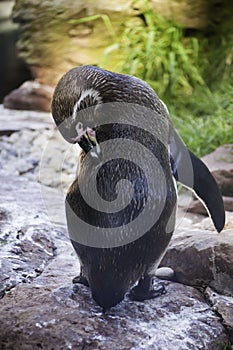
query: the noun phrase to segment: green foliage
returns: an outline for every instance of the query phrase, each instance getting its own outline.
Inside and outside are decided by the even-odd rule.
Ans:
[[[148,82],[167,105],[170,111],[171,117],[179,133],[186,143],[196,154],[200,156],[210,152],[220,145],[232,142],[232,133],[233,87],[232,83],[233,79],[233,34],[228,30],[225,36],[221,31],[210,38],[205,37],[203,33],[187,37],[183,28],[165,19],[151,10],[149,4],[137,24],[131,22],[124,24],[124,29],[120,41],[107,48],[106,55],[110,56],[117,53],[120,59],[116,69],[120,72],[134,75]]]
[[[122,58],[117,68],[121,72],[135,75],[148,82],[157,91],[160,96],[165,96],[168,98],[172,96],[181,96],[184,94],[191,94],[195,86],[203,86],[205,83],[200,72],[197,67],[199,63],[199,43],[197,38],[183,38],[183,30],[181,26],[174,25],[171,21],[166,20],[161,16],[148,9],[143,14],[144,21],[132,26],[127,24],[120,41],[114,49],[118,48],[123,53]]]
[[[106,14],[97,14],[99,15],[95,15],[79,18],[81,19],[72,19],[68,21],[68,23],[76,25],[84,23],[87,23],[101,19],[103,22],[110,35],[115,38],[115,32],[110,19]]]
[[[205,57],[208,64],[205,65],[205,69],[202,68],[204,78],[208,85],[213,88],[219,87],[219,83],[227,81],[233,81],[233,33],[232,29],[224,34],[216,35],[209,39],[204,48],[205,50]]]
[[[169,103],[171,117],[174,124],[183,140],[196,155],[201,156],[211,152],[221,145],[233,142],[233,118],[232,114],[233,108],[233,85],[225,84],[222,88],[208,95],[205,89],[199,89],[186,101],[179,101],[179,103]]]

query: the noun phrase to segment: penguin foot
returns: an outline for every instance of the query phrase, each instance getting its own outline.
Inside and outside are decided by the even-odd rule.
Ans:
[[[87,278],[81,274],[73,278],[73,281],[72,279],[73,284],[81,284],[86,286],[89,287],[89,284]]]
[[[159,284],[157,285],[154,284],[154,276],[148,276],[148,275],[143,277],[139,280],[138,285],[132,288],[129,293],[129,296],[131,300],[140,301],[142,301],[160,296],[166,293],[166,289],[165,289],[164,285]]]

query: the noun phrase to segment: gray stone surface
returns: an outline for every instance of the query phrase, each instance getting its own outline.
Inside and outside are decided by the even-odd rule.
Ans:
[[[127,296],[124,301],[103,315],[100,307],[93,301],[89,289],[84,286],[72,285],[72,278],[78,274],[80,269],[78,260],[67,236],[64,209],[64,193],[67,189],[70,179],[61,184],[61,172],[74,177],[77,164],[76,148],[72,149],[70,156],[66,155],[68,144],[61,140],[52,127],[47,127],[47,119],[39,125],[34,124],[36,115],[32,113],[11,111],[11,121],[20,116],[22,123],[22,129],[0,139],[2,150],[0,168],[0,252],[1,265],[0,290],[0,350],[11,350],[51,349],[58,350],[69,349],[112,350],[165,350],[169,349],[176,350],[197,349],[214,350],[223,349],[232,333],[231,304],[214,304],[212,296],[208,296],[211,306],[197,289],[174,282],[164,281],[168,293],[154,300],[149,300],[142,303],[130,301]],[[201,227],[200,218],[181,211],[178,220],[178,226],[182,225],[184,231],[190,231],[189,238],[194,234],[193,227],[198,231]],[[226,268],[221,281],[231,287],[231,281],[226,281],[227,274],[232,271],[231,263],[226,260],[224,266],[218,254],[214,262],[216,269]],[[177,247],[182,247],[179,257],[182,267],[191,259],[185,252],[186,242],[181,236],[181,241],[177,243]],[[38,182],[38,174],[47,168],[51,178],[50,187],[44,185],[45,181]],[[222,246],[221,254],[226,258],[231,251],[231,237]],[[27,167],[27,159],[35,159],[40,162],[32,169]],[[212,248],[212,241],[206,239],[207,234],[205,230],[199,237],[200,241],[208,242]],[[7,120],[4,109],[0,109],[0,118]],[[23,119],[23,114],[28,123],[27,130]],[[178,266],[171,266],[176,272]],[[195,262],[199,259],[196,255]]]
[[[221,295],[212,290],[211,288],[207,287],[205,291],[205,295],[206,297],[209,301],[215,311],[222,317],[223,323],[226,327],[227,328],[230,335],[231,342],[233,343],[233,298],[228,296]]]
[[[68,259],[67,253],[59,254],[63,261],[63,269],[59,271],[59,279],[53,269],[40,277],[32,285],[20,285],[4,297],[1,302],[0,329],[0,341],[4,345],[3,349],[50,349],[59,350],[66,349],[121,350],[125,349],[138,350],[165,350],[169,349],[180,350],[198,349],[213,350],[222,349],[224,344],[228,343],[228,338],[219,319],[210,309],[199,292],[193,288],[173,283],[167,282],[168,293],[160,298],[142,303],[125,300],[106,315],[102,314],[99,307],[95,305],[86,286],[81,286],[77,292],[73,290],[69,280],[71,276],[73,259]]]
[[[220,293],[232,296],[233,292],[233,229],[224,230],[219,234],[215,232],[211,232],[206,230],[196,229],[186,229],[184,226],[176,231],[169,246],[168,250],[160,266],[168,266],[174,269],[176,273],[176,279],[181,283],[202,287],[210,286],[211,287]]]
[[[194,199],[190,204],[188,208],[188,211],[192,213],[201,214],[207,216],[208,214],[205,207],[204,206],[200,200]],[[227,196],[223,196],[224,207],[226,211],[233,211],[233,197]]]
[[[42,184],[61,189],[65,193],[73,180],[77,170],[77,164],[80,151],[79,146],[67,144],[56,129],[49,113],[36,112],[30,111],[18,111],[6,109],[0,106],[0,134],[5,135],[0,138],[0,170],[13,175],[24,175],[27,179],[38,181]],[[10,136],[7,135],[9,130]]]
[[[216,179],[224,196],[233,196],[233,144],[228,144],[220,147],[210,154],[206,155],[202,159],[208,167]]]
[[[54,124],[52,118],[48,113],[42,112],[39,113],[34,111],[17,111],[8,109],[3,107],[3,105],[0,105],[0,136],[4,135],[8,135],[8,136],[12,133],[16,131],[28,129],[31,130],[35,130],[53,128]]]
[[[19,283],[31,283],[33,279],[40,275],[49,261],[53,259],[56,254],[56,246],[54,242],[57,235],[67,239],[65,225],[64,204],[63,195],[53,189],[48,189],[35,182],[30,182],[19,176],[0,175],[0,181],[1,185],[0,194],[0,254],[1,264],[0,287],[0,295],[4,295],[5,292]],[[46,211],[46,204],[50,211],[50,217]],[[47,195],[46,202],[44,199],[43,192]],[[53,211],[56,211],[53,216]]]
[[[64,199],[60,192],[54,189],[50,189],[35,182],[31,182],[19,176],[3,176],[0,179],[2,185],[0,190],[1,208],[1,256],[2,272],[1,288],[0,339],[1,349],[11,349],[20,350],[36,348],[41,349],[115,349],[167,349],[172,342],[174,349],[221,349],[223,344],[228,342],[228,336],[219,318],[206,303],[201,293],[193,288],[170,282],[166,282],[167,288],[167,294],[160,298],[140,303],[130,301],[126,299],[104,316],[91,297],[89,289],[83,286],[73,288],[71,284],[72,278],[79,273],[79,266],[77,258],[66,235],[64,213]],[[55,211],[48,216],[44,200],[45,192],[48,207]]]
[[[233,211],[233,144],[229,144],[222,146],[217,149],[213,152],[201,158],[208,167],[212,173],[216,180],[223,195],[224,206],[226,211]],[[188,211],[194,213],[201,214],[207,216],[207,212],[205,208],[201,202],[195,198],[189,205]]]

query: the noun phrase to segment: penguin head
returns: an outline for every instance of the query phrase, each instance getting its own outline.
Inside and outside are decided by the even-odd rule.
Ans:
[[[114,268],[110,261],[108,256],[107,260],[102,259],[101,263],[97,265],[93,263],[85,266],[89,284],[93,298],[98,305],[103,308],[104,312],[115,306],[123,300],[131,284],[131,271],[127,271],[124,275],[122,272],[122,269],[120,269],[119,273],[113,273]],[[115,253],[109,252],[110,256]]]
[[[114,284],[108,283],[110,282],[106,279],[105,279],[100,289],[101,284],[99,280],[94,286],[91,286],[92,294],[92,296],[95,301],[98,305],[102,307],[104,313],[112,307],[116,306],[119,303],[123,300],[128,288],[124,288],[122,284],[119,283],[118,285],[114,286]]]
[[[102,307],[104,313],[112,307],[116,306],[119,303],[123,300],[126,292],[120,292],[119,290],[115,291],[111,290],[102,290],[101,292],[93,291],[92,294],[93,299],[95,300],[98,305]]]
[[[82,67],[77,67],[70,70],[61,78],[56,87],[54,92],[51,109],[53,117],[58,128],[65,140],[71,143],[78,143],[85,152],[86,153],[90,151],[93,147],[97,146],[97,143],[95,135],[95,123],[94,116],[96,109],[102,102],[101,93],[95,86],[96,75],[94,71],[87,68],[87,66]]]
[[[61,78],[56,87],[54,92],[51,109],[53,117],[58,128],[64,138],[71,143],[78,143],[86,153],[97,145],[95,130],[101,117],[101,106],[106,103],[117,102],[136,103],[147,106],[153,105],[155,93],[146,83],[137,78],[131,76],[115,73],[92,66],[81,66],[73,68],[69,71]]]

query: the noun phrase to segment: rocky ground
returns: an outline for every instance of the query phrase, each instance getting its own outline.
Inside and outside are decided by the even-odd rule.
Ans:
[[[64,196],[77,171],[78,147],[67,144],[55,129],[50,115],[46,113],[7,110],[0,106],[0,139],[1,149],[0,172],[0,254],[1,260],[0,291],[0,349],[19,350],[44,349],[142,350],[230,349],[233,341],[233,218],[231,213],[227,211],[227,223],[223,232],[218,235],[214,230],[209,218],[198,214],[186,213],[185,209],[190,200],[186,193],[181,195],[176,232],[162,264],[175,270],[174,281],[165,281],[167,293],[159,298],[141,303],[128,300],[127,295],[124,301],[104,315],[92,299],[88,288],[84,286],[72,286],[72,278],[79,273],[79,265],[67,235],[64,211]]]

